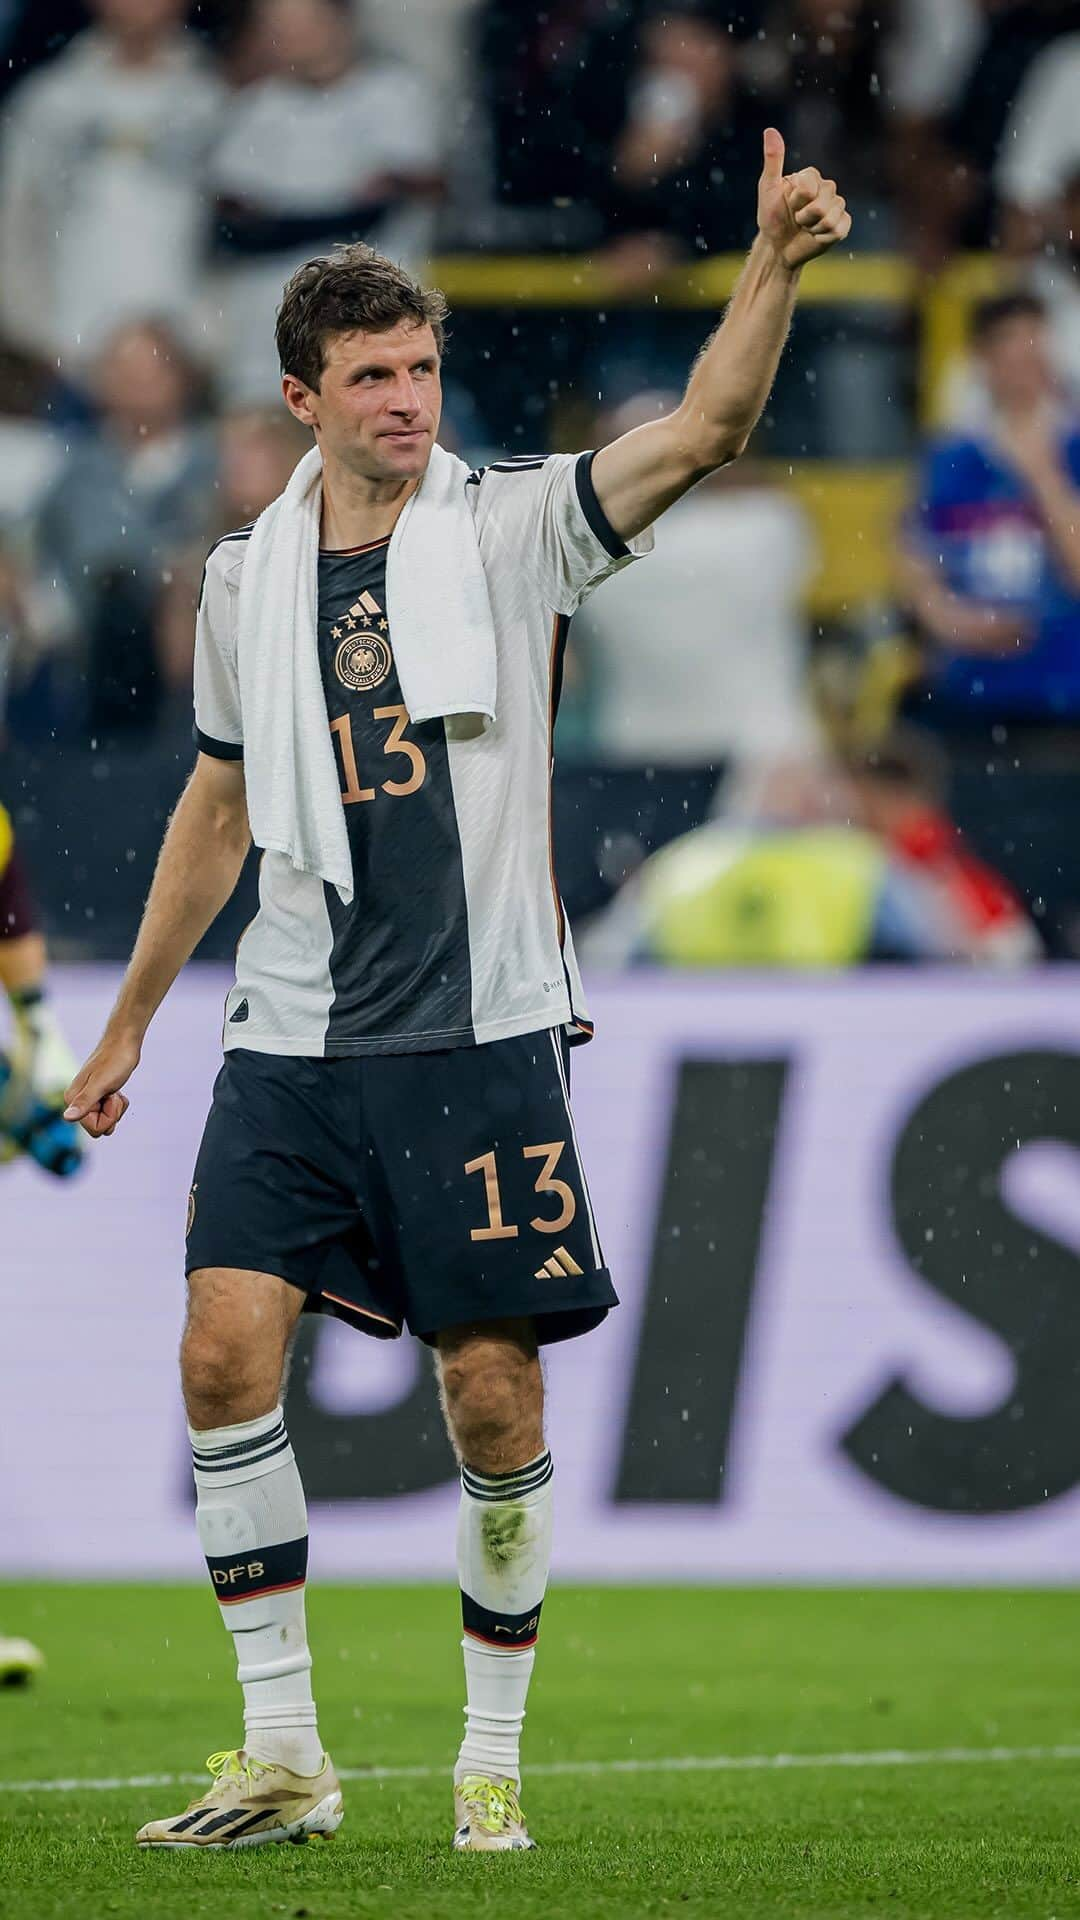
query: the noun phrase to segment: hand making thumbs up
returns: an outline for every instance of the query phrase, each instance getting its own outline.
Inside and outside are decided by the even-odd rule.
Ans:
[[[763,132],[764,157],[758,192],[758,224],[760,232],[789,271],[795,271],[848,236],[852,219],[834,181],[823,178],[817,168],[809,167],[789,176],[783,172],[785,147],[781,134],[772,126]]]

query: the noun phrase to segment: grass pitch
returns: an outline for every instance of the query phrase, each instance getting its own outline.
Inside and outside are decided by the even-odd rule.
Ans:
[[[41,1643],[50,1665],[33,1689],[0,1693],[0,1913],[4,1920],[95,1920],[107,1914],[164,1920],[386,1916],[386,1920],[551,1920],[565,1916],[731,1915],[733,1920],[888,1915],[900,1920],[1080,1914],[1080,1703],[1076,1677],[1080,1603],[1069,1593],[792,1592],[554,1589],[545,1613],[526,1740],[525,1808],[542,1849],[533,1855],[453,1856],[447,1777],[460,1727],[461,1684],[455,1595],[448,1589],[313,1589],[309,1602],[322,1730],[339,1769],[386,1769],[346,1783],[346,1822],[332,1844],[163,1857],[137,1853],[130,1836],[145,1817],[182,1808],[195,1786],[131,1786],[132,1776],[194,1773],[207,1752],[241,1738],[229,1647],[209,1591],[101,1586],[0,1588],[0,1623]],[[694,1770],[656,1765],[690,1758],[720,1763]],[[109,1778],[105,1789],[71,1784]]]

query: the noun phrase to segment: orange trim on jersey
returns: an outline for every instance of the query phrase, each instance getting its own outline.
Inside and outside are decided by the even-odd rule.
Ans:
[[[259,1599],[295,1590],[306,1585],[306,1575],[304,1578],[269,1588],[258,1588],[249,1593],[241,1595],[224,1596],[217,1592],[216,1596],[222,1606],[238,1604],[248,1600]]]
[[[388,544],[392,536],[388,535],[374,541],[345,549],[320,549],[320,554],[324,554],[329,557],[347,557],[371,551],[383,545]]]
[[[375,1320],[394,1329],[395,1333],[400,1334],[401,1324],[390,1318],[333,1294],[329,1290],[321,1289],[317,1297],[332,1301],[352,1313]]]

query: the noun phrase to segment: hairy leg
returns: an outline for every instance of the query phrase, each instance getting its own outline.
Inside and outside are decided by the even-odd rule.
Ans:
[[[305,1296],[279,1277],[252,1271],[207,1268],[195,1271],[189,1278],[187,1318],[181,1344],[181,1380],[190,1427],[205,1431],[252,1420],[274,1409],[282,1391],[289,1349]]]
[[[550,1559],[552,1516],[552,1466],[543,1439],[543,1380],[532,1321],[521,1319],[451,1329],[439,1336],[439,1374],[447,1425],[463,1466],[457,1542],[467,1699],[465,1732],[455,1769],[458,1821],[456,1845],[491,1844],[474,1832],[474,1819],[483,1821],[490,1781],[520,1784],[519,1746]],[[498,1844],[527,1844],[517,1800],[503,1803],[510,1824]]]
[[[536,1457],[543,1449],[543,1379],[533,1324],[530,1319],[511,1319],[444,1330],[438,1337],[438,1361],[441,1397],[449,1434],[460,1459],[473,1469],[490,1474],[508,1473]]]

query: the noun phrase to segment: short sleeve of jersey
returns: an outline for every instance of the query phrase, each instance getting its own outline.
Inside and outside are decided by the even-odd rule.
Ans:
[[[244,755],[237,659],[237,589],[239,565],[236,545],[228,540],[212,550],[206,564],[196,621],[194,668],[194,735],[198,750],[216,758],[237,759]]]
[[[468,487],[477,489],[473,502],[479,534],[492,529],[515,565],[530,573],[545,603],[556,613],[572,615],[601,581],[654,548],[651,527],[627,543],[613,530],[601,506],[592,481],[593,452],[499,461],[471,476]]]

